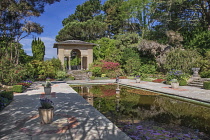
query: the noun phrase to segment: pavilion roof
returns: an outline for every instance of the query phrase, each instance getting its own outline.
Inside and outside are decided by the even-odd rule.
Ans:
[[[98,44],[96,44],[87,42],[79,40],[68,40],[64,41],[55,43],[54,44],[53,48],[57,48],[59,44],[60,45],[83,45],[94,46]]]

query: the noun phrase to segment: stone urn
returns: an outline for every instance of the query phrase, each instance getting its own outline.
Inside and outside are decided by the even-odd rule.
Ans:
[[[135,80],[136,78],[136,83],[140,83],[141,79],[140,80],[140,76],[136,76]]]
[[[45,94],[49,95],[50,93],[51,95],[51,87],[44,87],[44,90]]]
[[[171,87],[175,89],[179,87],[179,83],[178,82],[174,83],[172,81],[171,86]]]
[[[141,79],[140,78],[136,78],[136,83],[140,83]]]
[[[198,73],[200,69],[201,68],[192,68],[193,73],[193,77],[200,77]]]
[[[53,107],[48,109],[42,109],[41,106],[38,110],[39,112],[39,116],[41,120],[41,124],[48,124],[52,123],[53,118],[54,114],[54,108]]]

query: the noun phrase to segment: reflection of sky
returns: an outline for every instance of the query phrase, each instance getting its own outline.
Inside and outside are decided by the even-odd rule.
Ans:
[[[76,6],[81,4],[85,2],[87,0],[61,0],[61,2],[57,2],[51,5],[47,5],[45,8],[45,11],[40,17],[36,18],[31,18],[31,20],[40,24],[43,26],[44,26],[44,32],[40,35],[38,35],[34,34],[28,37],[21,40],[20,43],[22,44],[25,51],[28,55],[32,55],[31,48],[31,43],[34,37],[40,37],[43,42],[44,42],[46,49],[45,53],[45,57],[48,58],[57,57],[57,52],[56,48],[53,48],[53,44],[55,43],[55,38],[58,33],[63,26],[62,27],[62,22],[64,18],[66,18],[71,14],[73,14],[76,8]],[[106,0],[100,0],[103,2]]]

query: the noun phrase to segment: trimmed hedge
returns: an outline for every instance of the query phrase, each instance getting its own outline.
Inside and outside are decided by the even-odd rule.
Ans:
[[[91,80],[95,80],[95,76],[91,76],[90,78]]]
[[[14,85],[13,87],[13,91],[18,93],[22,93],[23,91],[23,86],[21,85]]]
[[[0,92],[0,110],[2,110],[13,100],[14,94],[13,96],[13,91],[4,91]]]
[[[204,89],[209,89],[210,91],[210,81],[204,81],[203,86]]]
[[[187,81],[185,80],[179,80],[179,85],[182,86],[186,86],[187,85]]]
[[[13,91],[2,91],[0,94],[1,97],[6,98],[9,100],[13,100],[14,94],[13,96]]]

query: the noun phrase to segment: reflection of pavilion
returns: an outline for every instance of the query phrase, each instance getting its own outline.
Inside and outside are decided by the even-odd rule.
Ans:
[[[80,95],[82,95],[85,100],[91,105],[93,106],[94,100],[93,102],[94,95],[93,97],[93,93],[90,92],[90,90],[91,86],[81,86],[81,90]]]
[[[78,40],[66,40],[68,41],[58,42],[54,44],[53,48],[57,48],[57,53],[58,57],[62,64],[62,65],[66,67],[66,69],[71,70],[85,70],[89,69],[89,65],[93,62],[93,46],[97,45],[95,44]]]

